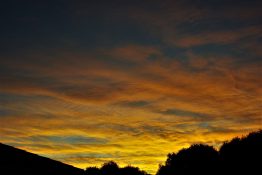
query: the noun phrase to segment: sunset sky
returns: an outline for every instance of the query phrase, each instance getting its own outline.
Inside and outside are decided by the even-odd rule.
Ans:
[[[0,142],[7,144],[82,168],[89,166],[99,166],[108,160],[114,160],[121,166],[130,165],[137,166],[151,173],[155,173],[159,164],[164,162],[168,153],[177,151],[194,143],[204,143],[218,147],[226,140],[255,131],[262,127],[262,0],[106,0],[8,0],[0,3]]]

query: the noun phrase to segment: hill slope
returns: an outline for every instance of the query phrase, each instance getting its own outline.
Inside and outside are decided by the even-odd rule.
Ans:
[[[0,174],[3,175],[58,175],[82,175],[84,174],[84,170],[65,164],[61,162],[57,161],[30,153],[23,150],[19,149],[3,144],[0,143]]]

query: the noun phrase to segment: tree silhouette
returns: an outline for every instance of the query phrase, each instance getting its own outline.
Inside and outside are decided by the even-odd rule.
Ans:
[[[119,166],[114,161],[110,161],[108,162],[103,164],[103,166],[101,168],[101,174],[104,175],[118,175],[119,173]]]
[[[205,145],[199,144],[197,144],[185,149],[180,150],[176,155],[175,153],[169,154],[164,166],[160,166],[159,171],[158,169],[157,175],[176,175],[185,174],[185,175],[194,173],[197,174],[201,174],[203,175],[212,173],[213,174],[217,173],[212,171],[216,169],[217,169],[217,165],[219,161],[219,158],[218,153],[213,147]]]
[[[235,138],[233,139],[229,142],[225,142],[221,147],[219,152],[222,162],[221,160],[221,165],[224,172],[225,173],[226,172],[236,174],[242,173],[251,174],[257,174],[257,171],[261,173],[261,169],[262,149],[262,130],[259,130],[261,131],[250,133],[248,136],[240,138]]]
[[[245,137],[239,138],[237,137],[228,142],[225,142],[221,147],[219,151],[216,151],[213,147],[205,145],[193,145],[189,148],[180,150],[177,154],[174,153],[168,154],[167,159],[164,165],[160,165],[158,170],[157,175],[180,175],[199,174],[203,175],[212,174],[250,174],[254,175],[257,174],[261,174],[262,143],[262,130],[251,133]]]

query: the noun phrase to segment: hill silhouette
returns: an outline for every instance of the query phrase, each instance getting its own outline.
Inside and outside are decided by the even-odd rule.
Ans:
[[[156,175],[186,175],[199,174],[203,175],[234,174],[251,174],[249,175],[261,174],[262,142],[262,130],[253,132],[244,137],[240,138],[236,137],[229,141],[224,142],[220,149],[216,150],[211,146],[200,144],[195,144],[187,148],[182,149],[176,153],[171,153],[167,155],[167,159],[164,165],[160,165]],[[67,164],[37,155],[6,145],[0,143],[0,174],[3,175],[85,175],[149,175],[145,172],[136,167],[128,166],[121,168],[114,161],[110,161],[102,165],[101,168],[95,167],[88,167],[85,171]]]
[[[3,175],[82,175],[84,174],[84,170],[65,164],[61,162],[57,161],[30,153],[23,150],[19,149],[6,145],[0,143],[0,174]]]

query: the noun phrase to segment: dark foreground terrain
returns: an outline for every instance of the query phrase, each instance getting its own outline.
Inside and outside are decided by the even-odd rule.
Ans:
[[[65,164],[61,162],[57,161],[30,153],[10,146],[6,145],[0,143],[0,174],[3,175],[80,175],[84,174],[84,170]]]
[[[255,132],[241,138],[235,138],[230,141],[223,144],[218,151],[211,146],[199,144],[192,145],[191,147],[180,150],[178,153],[172,153],[168,154],[167,159],[164,165],[160,165],[156,175],[209,175],[223,175],[228,174],[233,175],[237,174],[256,175],[262,174],[262,130]],[[101,168],[95,167],[89,167],[85,170],[80,169],[48,158],[43,157],[6,145],[0,143],[0,175],[147,175],[147,173],[136,167],[128,166],[121,168],[113,161],[108,162],[102,165]]]

